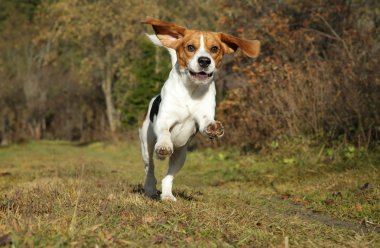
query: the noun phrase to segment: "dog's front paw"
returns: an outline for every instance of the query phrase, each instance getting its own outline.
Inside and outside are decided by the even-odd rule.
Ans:
[[[223,136],[224,132],[224,128],[221,122],[219,121],[215,121],[211,123],[206,127],[206,128],[204,132],[210,139],[219,138]]]
[[[164,145],[156,145],[155,151],[158,159],[162,160],[165,159],[165,158],[170,156],[173,152],[172,148],[170,146]]]

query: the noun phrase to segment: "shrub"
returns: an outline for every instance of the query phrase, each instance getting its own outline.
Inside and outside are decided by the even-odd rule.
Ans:
[[[286,136],[308,136],[317,137],[327,142],[340,138],[365,146],[378,140],[380,124],[380,80],[378,72],[378,58],[380,57],[378,17],[374,3],[357,1],[352,5],[345,1],[291,3],[286,5],[278,5],[274,11],[261,15],[257,30],[241,28],[243,24],[237,29],[238,33],[253,34],[262,42],[262,53],[257,61],[251,63],[243,57],[238,57],[238,63],[233,68],[235,73],[244,77],[247,83],[243,86],[235,87],[228,90],[227,96],[218,106],[218,114],[226,125],[226,142],[232,145],[244,144],[253,148],[262,146],[266,142]],[[239,20],[232,18],[230,22],[239,27]]]

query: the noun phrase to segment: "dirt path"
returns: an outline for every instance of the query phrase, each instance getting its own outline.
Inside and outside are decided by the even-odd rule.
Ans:
[[[367,222],[363,221],[362,223],[359,223],[351,221],[339,219],[332,217],[326,214],[320,213],[306,208],[299,204],[296,204],[290,201],[282,199],[278,197],[274,197],[270,200],[275,204],[286,204],[288,208],[287,213],[294,216],[294,215],[298,216],[306,221],[317,222],[329,226],[333,228],[339,228],[353,231],[358,232],[372,233],[373,232],[380,233],[380,227],[379,227],[372,223],[367,221]]]

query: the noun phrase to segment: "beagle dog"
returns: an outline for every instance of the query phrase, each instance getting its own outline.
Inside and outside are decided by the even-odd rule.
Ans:
[[[156,185],[157,181],[154,174],[154,153],[159,160],[169,157],[169,166],[167,174],[162,181],[162,189],[161,200],[177,201],[172,192],[172,185],[175,174],[181,169],[185,161],[188,142],[198,131],[211,139],[223,137],[224,129],[222,123],[214,119],[216,102],[215,98],[216,92],[214,80],[215,74],[221,65],[223,55],[234,53],[239,47],[248,57],[257,57],[260,51],[260,42],[256,40],[244,40],[222,33],[187,29],[172,23],[164,22],[149,17],[141,23],[152,25],[155,34],[147,36],[156,45],[165,47],[170,52],[172,63],[172,70],[162,88],[161,93],[154,97],[150,102],[148,111],[139,133],[142,151],[142,156],[145,166],[145,172],[144,191],[146,196],[153,197],[157,195]]]

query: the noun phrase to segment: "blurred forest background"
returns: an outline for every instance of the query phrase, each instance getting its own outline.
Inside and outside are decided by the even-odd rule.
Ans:
[[[275,145],[282,138],[305,137],[328,145],[337,142],[345,142],[368,148],[380,140],[380,2],[376,0],[254,0],[238,1],[202,0],[184,1],[162,0],[0,0],[0,141],[2,145],[33,139],[60,139],[86,142],[119,136],[131,130],[135,132],[152,96],[158,93],[170,70],[170,61],[167,52],[150,44],[144,34],[152,30],[139,22],[148,15],[191,28],[225,32],[243,38],[261,40],[262,52],[257,60],[248,59],[239,53],[225,59],[224,65],[217,78],[218,102],[216,118],[224,122],[226,134],[221,143],[239,147],[247,151],[253,151],[267,144]]]

